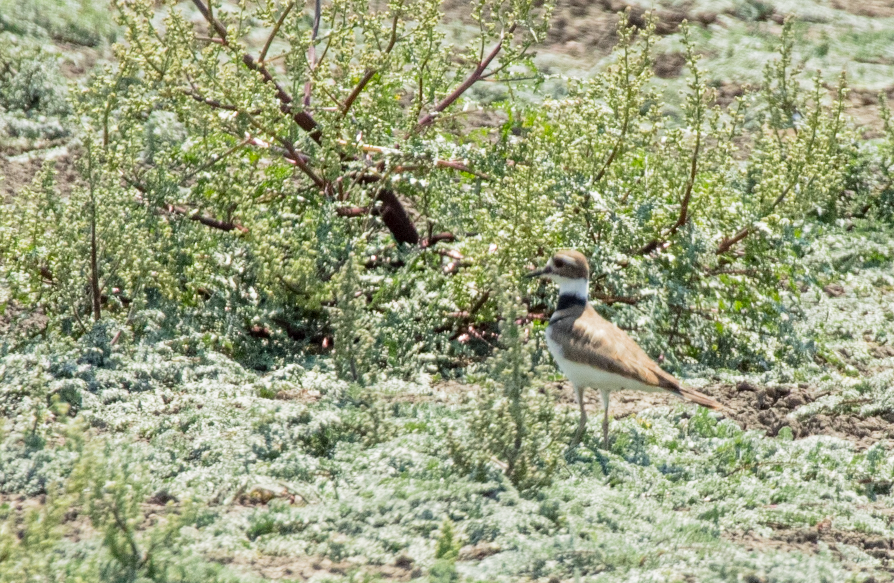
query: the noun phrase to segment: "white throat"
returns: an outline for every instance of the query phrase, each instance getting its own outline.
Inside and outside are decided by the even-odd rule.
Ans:
[[[586,301],[588,298],[588,280],[583,278],[571,279],[559,276],[553,276],[553,280],[559,285],[559,295],[561,296],[568,295],[580,298]]]

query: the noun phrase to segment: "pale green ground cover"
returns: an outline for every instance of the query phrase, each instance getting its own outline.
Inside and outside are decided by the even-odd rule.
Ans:
[[[364,580],[368,577],[427,576],[430,580],[511,581],[554,577],[592,581],[857,581],[890,579],[891,559],[853,540],[890,541],[893,537],[891,491],[894,470],[889,441],[863,448],[846,439],[819,435],[795,440],[783,429],[776,439],[684,404],[649,409],[614,422],[611,451],[597,449],[595,421],[586,444],[558,467],[552,486],[520,493],[502,474],[498,461],[476,479],[458,472],[444,443],[447,432],[463,442],[470,413],[464,396],[486,389],[421,379],[354,387],[319,369],[292,364],[266,374],[255,373],[220,355],[199,349],[187,338],[123,349],[109,349],[110,336],[98,328],[90,337],[61,351],[57,342],[0,360],[4,423],[0,453],[0,490],[6,492],[4,537],[13,535],[18,514],[15,494],[36,495],[72,481],[69,472],[105,475],[123,471],[152,503],[139,512],[156,518],[136,521],[135,537],[141,548],[181,511],[185,515],[169,564],[198,566],[199,557],[232,565],[213,576],[273,576],[299,580]],[[821,397],[793,414],[803,419],[819,412],[891,413],[891,360],[865,356],[869,329],[874,343],[894,335],[892,271],[894,248],[889,235],[834,232],[823,239],[837,267],[846,295],[805,299],[805,325],[820,328],[824,351],[849,350],[854,361],[873,364],[861,373],[851,365],[775,371],[758,377],[720,371],[703,371],[689,382],[705,385],[710,377],[758,384],[805,380]],[[101,539],[82,535],[77,545],[63,538],[48,545],[56,569],[85,570],[112,560],[107,551],[85,560],[85,549],[98,547]],[[828,518],[830,531],[847,542],[816,541],[808,547],[769,543],[781,533],[813,532]],[[40,562],[36,546],[5,541],[10,552],[0,564],[8,581],[19,562]],[[176,509],[199,507],[195,514]]]
[[[890,581],[893,550],[857,544],[866,540],[891,548],[894,468],[889,441],[872,446],[822,434],[794,440],[788,431],[771,438],[682,404],[653,408],[614,422],[611,451],[599,451],[594,437],[559,466],[550,486],[520,493],[504,476],[498,459],[475,478],[458,471],[446,445],[448,434],[474,451],[467,428],[476,402],[464,398],[487,390],[478,385],[447,383],[428,376],[355,387],[336,378],[326,362],[280,362],[276,371],[260,374],[202,346],[201,337],[153,338],[163,315],[145,312],[139,322],[148,332],[142,345],[110,347],[113,330],[101,327],[77,343],[56,338],[3,356],[0,362],[0,581],[21,581],[24,571],[35,581],[191,581],[276,579],[353,580],[423,577],[433,581],[587,580],[592,581]],[[818,399],[791,413],[803,421],[820,414],[894,414],[894,357],[877,358],[872,350],[894,341],[894,239],[889,231],[865,224],[852,233],[842,225],[826,234],[807,263],[820,284],[840,283],[847,293],[833,298],[813,289],[801,297],[802,327],[815,330],[826,365],[780,368],[757,376],[693,367],[685,377],[695,386],[748,381],[756,385],[806,382]],[[821,67],[829,74],[846,65],[855,84],[878,90],[890,79],[891,20],[850,15],[818,2],[777,3],[779,13],[792,11],[805,20],[800,50],[807,68]],[[734,82],[754,81],[774,47],[773,23],[747,21],[753,2],[714,2],[701,8],[746,14],[738,19],[725,16],[699,33],[713,71]],[[2,20],[7,31],[85,42],[108,22],[90,4],[32,3],[40,30]],[[97,519],[87,524],[88,511],[67,512],[77,496],[88,492],[124,516],[96,509]],[[813,533],[828,519],[829,536],[791,545],[792,535]],[[540,369],[532,392],[559,378],[548,369]],[[577,57],[540,55],[565,67],[581,67]],[[83,14],[85,26],[71,26],[68,14]],[[0,14],[23,15],[1,2]],[[674,51],[673,35],[662,46]],[[560,418],[570,431],[573,417]]]

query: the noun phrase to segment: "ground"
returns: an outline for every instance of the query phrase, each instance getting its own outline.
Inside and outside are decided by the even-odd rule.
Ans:
[[[683,381],[723,402],[729,410],[715,415],[666,395],[623,392],[611,397],[612,436],[609,450],[599,449],[601,402],[595,393],[587,394],[588,437],[577,451],[565,453],[550,484],[535,492],[519,490],[505,475],[499,459],[477,474],[460,475],[447,445],[451,438],[470,450],[468,419],[493,391],[483,379],[449,381],[427,375],[357,387],[307,362],[260,374],[217,352],[193,352],[170,341],[140,347],[70,342],[53,354],[3,352],[0,361],[0,405],[7,420],[0,428],[0,581],[15,581],[14,560],[36,565],[48,555],[75,570],[100,546],[101,534],[85,511],[62,509],[55,533],[32,544],[25,535],[30,513],[52,508],[52,486],[77,490],[67,476],[72,472],[115,493],[116,476],[144,475],[151,488],[132,508],[130,533],[146,557],[165,548],[152,542],[196,504],[201,508],[176,531],[177,549],[164,557],[173,565],[210,564],[220,580],[335,581],[387,580],[474,581],[894,581],[894,294],[894,234],[881,225],[831,225],[821,242],[839,263],[820,293],[802,298],[803,326],[814,328],[822,346],[814,363],[756,373],[704,369],[695,364],[680,374]],[[772,1],[657,2],[662,38],[654,70],[673,92],[685,71],[679,50],[679,24],[685,17],[695,24],[699,45],[724,105],[743,83],[756,82],[786,13],[799,16],[799,62],[807,69],[821,68],[831,81],[843,67],[851,78],[850,110],[868,140],[880,136],[877,93],[894,94],[894,8],[885,0]],[[560,1],[553,27],[536,60],[556,75],[600,68],[614,41],[614,22],[627,5],[619,1]],[[0,197],[11,198],[31,181],[46,158],[56,158],[66,189],[76,182],[71,153],[59,142],[27,143],[0,134]],[[532,398],[543,397],[570,433],[576,410],[569,385],[549,365],[531,384]],[[104,55],[58,42],[65,77],[75,83]],[[468,30],[461,2],[444,3],[457,40]],[[628,19],[638,23],[652,3],[632,3]],[[79,439],[93,443],[92,464],[83,465]],[[69,409],[50,409],[61,400]]]

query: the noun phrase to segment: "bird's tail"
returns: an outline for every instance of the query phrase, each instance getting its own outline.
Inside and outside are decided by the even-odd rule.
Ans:
[[[681,386],[674,392],[682,398],[713,410],[726,411],[727,407],[710,397],[698,391],[685,387]]]

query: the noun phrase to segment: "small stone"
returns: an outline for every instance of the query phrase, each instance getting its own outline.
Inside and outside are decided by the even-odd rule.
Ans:
[[[823,287],[823,291],[830,297],[839,297],[845,294],[846,291],[842,285],[836,283],[834,284],[829,284]]]
[[[462,547],[459,551],[458,558],[465,561],[472,560],[480,560],[489,556],[499,553],[501,549],[495,544],[487,542],[482,542],[475,545],[467,545]]]
[[[890,345],[883,345],[870,348],[870,353],[874,358],[879,359],[894,357],[894,346]]]
[[[819,533],[817,531],[810,529],[806,529],[801,532],[801,537],[802,541],[807,542],[816,543],[819,537]]]
[[[876,539],[867,539],[863,541],[863,545],[864,549],[870,549],[874,548],[887,549],[889,548],[889,541],[883,538],[878,538]]]

